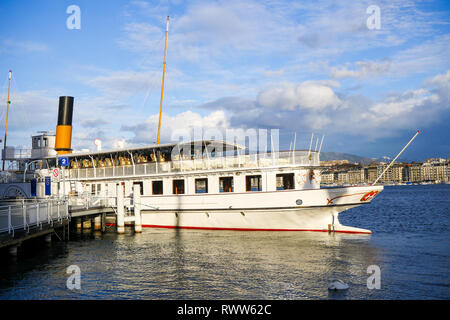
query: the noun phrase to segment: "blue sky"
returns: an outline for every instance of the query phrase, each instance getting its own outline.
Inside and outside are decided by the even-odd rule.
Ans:
[[[8,69],[13,69],[11,107],[8,128],[8,145],[29,147],[31,135],[41,130],[55,130],[59,95],[75,96],[73,147],[94,149],[94,138],[102,139],[104,148],[112,148],[118,139],[124,139],[129,146],[148,144],[156,140],[159,107],[166,15],[171,17],[169,35],[163,113],[162,141],[172,140],[175,132],[200,127],[206,130],[242,132],[249,129],[280,128],[281,145],[287,147],[297,132],[297,148],[306,148],[312,131],[318,136],[325,135],[323,150],[350,153],[369,157],[394,156],[419,128],[422,133],[404,154],[406,159],[419,160],[429,157],[450,157],[450,4],[445,1],[310,1],[132,1],[128,0],[16,1],[2,0],[0,10],[4,19],[0,20],[0,101],[6,101]],[[78,5],[81,13],[81,28],[72,30],[66,27],[69,5]],[[371,15],[366,9],[375,4],[380,10],[380,29],[369,29],[367,22]],[[4,130],[6,103],[1,102],[0,130]]]

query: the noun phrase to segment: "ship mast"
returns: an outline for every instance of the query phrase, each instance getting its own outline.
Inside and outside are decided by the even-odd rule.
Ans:
[[[169,16],[167,16],[166,25],[165,43],[164,58],[163,68],[162,81],[161,95],[160,106],[159,121],[158,126],[157,143],[159,146],[160,138],[161,118],[162,114],[162,110],[163,96],[164,89],[165,69],[166,63],[167,43],[169,26]]]
[[[11,104],[10,97],[10,92],[11,78],[12,70],[9,70],[9,75],[8,92],[7,103],[6,122],[5,129],[4,142],[3,155],[2,157],[3,159],[2,169],[4,172],[5,168],[5,163],[6,151],[7,133],[8,120],[9,108],[10,102]]]

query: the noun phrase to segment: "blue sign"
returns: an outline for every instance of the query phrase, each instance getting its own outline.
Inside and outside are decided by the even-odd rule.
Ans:
[[[61,157],[57,160],[59,160],[59,165],[62,167],[68,167],[69,165],[69,158],[67,157]]]
[[[31,179],[30,184],[31,182],[31,196],[35,197],[37,193],[36,194],[37,188],[37,183],[36,179]]]
[[[51,195],[51,177],[49,176],[47,177],[45,177],[45,195]]]

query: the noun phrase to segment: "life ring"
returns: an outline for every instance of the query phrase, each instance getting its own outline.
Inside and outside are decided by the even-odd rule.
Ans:
[[[365,194],[364,195],[364,196],[359,200],[363,202],[372,200],[379,192],[380,191],[371,191]]]

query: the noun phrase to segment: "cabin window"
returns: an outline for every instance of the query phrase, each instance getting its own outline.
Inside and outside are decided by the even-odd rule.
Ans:
[[[95,195],[95,184],[91,184],[91,194],[94,195]]]
[[[219,187],[220,192],[233,192],[234,190],[233,181],[233,177],[220,177],[219,180]]]
[[[198,193],[208,193],[208,180],[207,178],[203,178],[201,179],[195,179],[195,192]]]
[[[97,184],[96,194],[99,194],[101,191],[101,184]]]
[[[277,174],[276,177],[276,189],[279,190],[283,190],[294,189],[294,174],[292,173],[288,173],[290,174]]]
[[[184,180],[180,180],[182,179],[178,180],[173,180],[173,194],[184,194]]]
[[[246,191],[262,191],[262,180],[261,175],[256,175],[252,176],[246,176]]]
[[[155,195],[159,195],[163,194],[163,181],[152,181],[152,194]]]
[[[136,185],[140,185],[140,195],[143,195],[143,183],[144,182],[140,181],[135,182],[137,181],[133,182],[133,188],[135,184]]]

